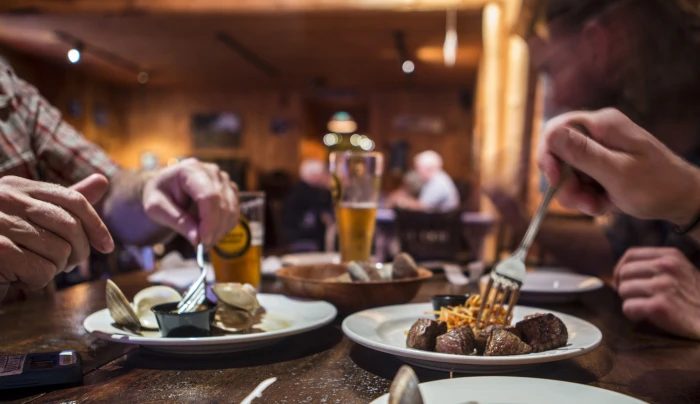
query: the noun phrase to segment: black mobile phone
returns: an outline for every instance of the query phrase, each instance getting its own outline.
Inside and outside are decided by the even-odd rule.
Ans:
[[[81,359],[78,353],[72,349],[58,352],[0,355],[0,390],[58,385],[78,384],[83,380]]]

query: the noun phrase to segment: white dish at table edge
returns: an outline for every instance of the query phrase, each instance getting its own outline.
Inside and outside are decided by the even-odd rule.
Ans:
[[[334,320],[337,314],[336,308],[330,303],[323,301],[304,301],[294,300],[282,295],[268,294],[257,294],[261,305],[267,310],[266,314],[290,323],[290,327],[258,333],[203,337],[179,338],[166,338],[159,335],[155,337],[138,336],[112,326],[113,321],[107,309],[101,310],[93,313],[84,320],[83,325],[86,330],[99,338],[115,342],[145,346],[152,350],[172,353],[187,354],[201,354],[243,351],[270,345],[283,338],[313,330],[325,326]]]
[[[527,272],[521,288],[521,294],[527,293],[538,294],[560,294],[583,293],[594,291],[603,287],[604,283],[600,278],[579,274],[548,270],[535,270],[537,271]],[[480,283],[486,284],[490,275],[486,274],[480,278]]]
[[[479,404],[589,404],[646,404],[642,401],[613,391],[581,384],[545,379],[518,377],[492,377],[467,377],[441,380],[420,384],[421,394],[426,404],[464,404],[473,401]],[[370,404],[388,404],[388,395],[384,395]]]
[[[346,336],[360,345],[399,357],[404,361],[417,366],[443,371],[452,371],[468,373],[500,373],[516,371],[534,364],[563,360],[585,354],[597,348],[602,340],[602,332],[591,323],[573,316],[554,311],[523,306],[515,306],[513,314],[513,324],[521,320],[527,315],[538,313],[551,313],[560,318],[566,325],[569,335],[567,346],[553,350],[523,355],[490,357],[484,356],[472,356],[445,354],[407,348],[405,343],[407,333],[413,323],[420,318],[435,318],[426,312],[433,311],[431,303],[418,303],[375,308],[356,313],[343,320],[342,329]]]
[[[313,252],[311,253],[297,253],[284,255],[280,259],[283,266],[299,266],[325,264],[340,264],[341,261],[339,252]]]

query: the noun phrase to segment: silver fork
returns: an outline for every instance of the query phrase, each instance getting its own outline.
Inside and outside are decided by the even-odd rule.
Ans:
[[[500,310],[509,294],[508,305],[505,320],[507,322],[518,299],[523,280],[526,273],[525,261],[530,247],[540,228],[546,214],[548,205],[559,187],[548,185],[543,198],[533,218],[519,247],[511,256],[497,264],[491,274],[482,298],[479,310],[477,314],[475,327],[477,331],[489,324],[496,309]],[[487,314],[484,313],[494,285],[496,290]],[[562,172],[562,179],[569,170],[568,166],[563,165]],[[483,315],[486,314],[486,318],[482,320]]]
[[[201,272],[200,276],[196,280],[190,287],[183,298],[179,303],[177,307],[177,313],[179,314],[191,312],[195,311],[198,306],[203,303],[206,298],[206,277],[207,273],[204,261],[204,247],[202,243],[198,243],[196,259]]]

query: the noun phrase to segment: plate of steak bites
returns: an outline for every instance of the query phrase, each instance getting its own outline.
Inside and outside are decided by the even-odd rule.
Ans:
[[[597,348],[602,340],[602,332],[591,323],[567,314],[523,306],[516,306],[510,318],[505,318],[506,308],[495,307],[489,323],[478,330],[474,327],[476,310],[478,311],[479,297],[475,294],[463,305],[456,307],[444,307],[437,311],[428,303],[409,304],[383,307],[359,312],[346,318],[342,325],[344,333],[355,342],[372,349],[394,355],[413,365],[436,370],[466,373],[502,373],[516,371],[535,364],[557,361],[583,355]]]

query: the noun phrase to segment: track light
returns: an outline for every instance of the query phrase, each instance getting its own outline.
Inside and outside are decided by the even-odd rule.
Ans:
[[[81,55],[80,46],[76,46],[76,47],[69,50],[67,54],[67,57],[70,63],[75,64],[79,62],[81,58]]]

